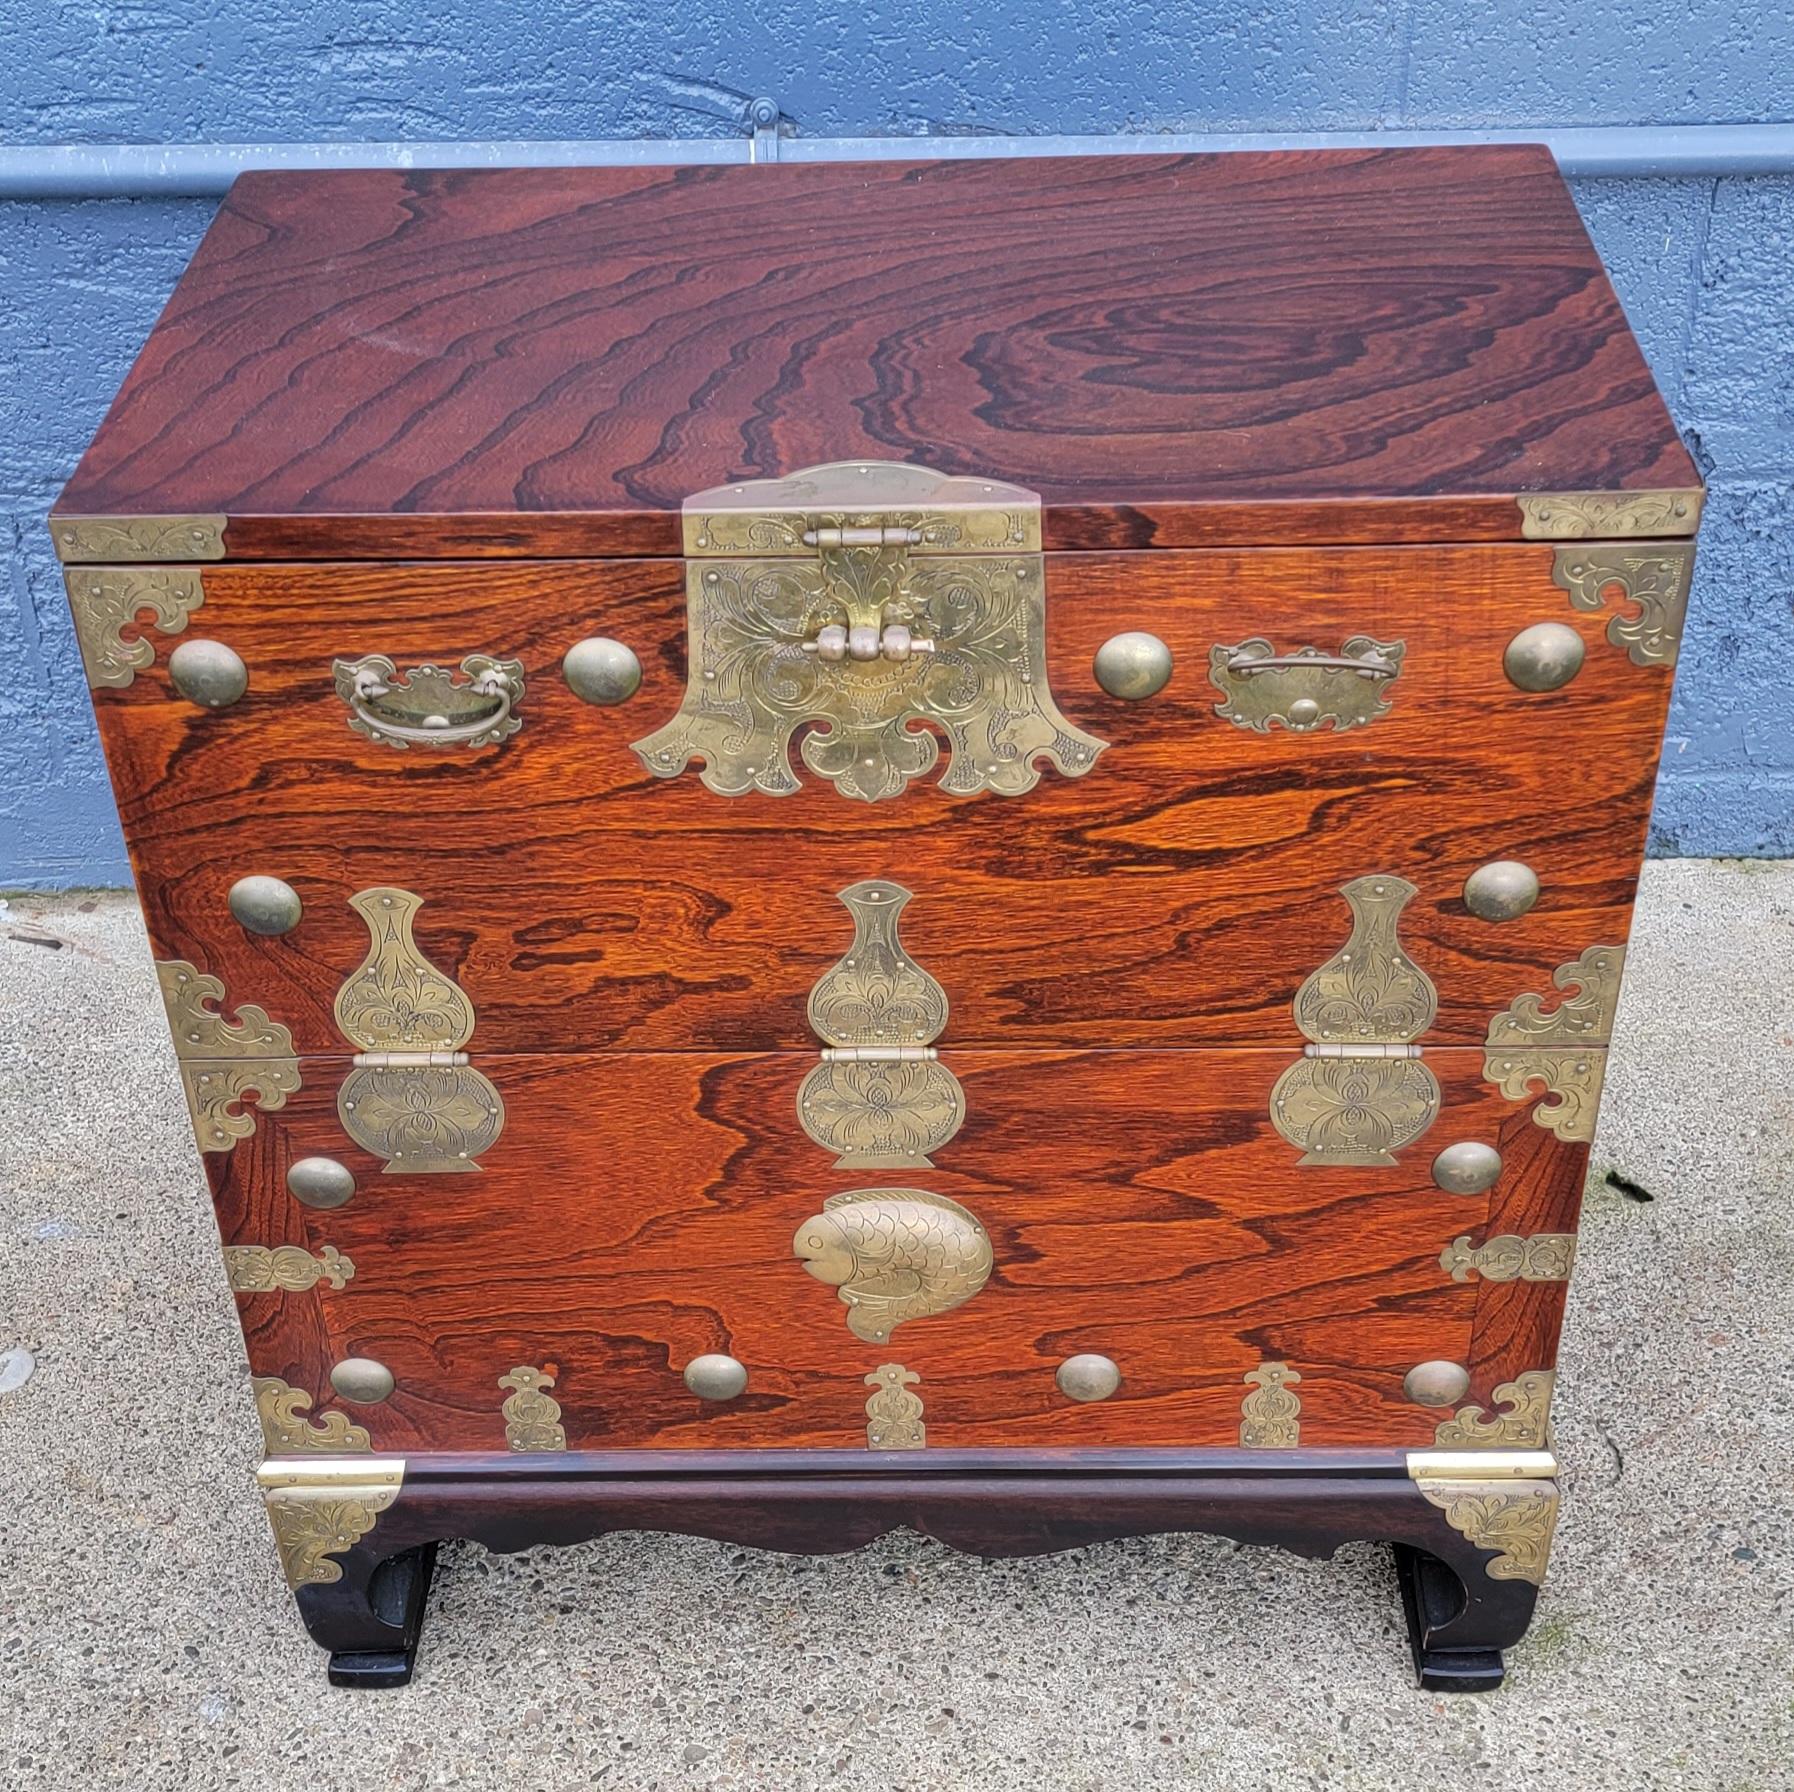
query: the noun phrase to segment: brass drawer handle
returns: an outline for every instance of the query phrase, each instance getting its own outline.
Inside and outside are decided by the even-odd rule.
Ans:
[[[450,670],[428,664],[411,667],[401,676],[393,659],[374,653],[357,660],[335,660],[332,665],[336,694],[350,708],[349,727],[360,734],[403,751],[413,745],[471,748],[499,743],[520,729],[522,720],[514,713],[524,694],[523,666],[519,660],[500,660],[484,654],[470,654],[460,662],[461,683]]]
[[[1313,732],[1331,719],[1336,732],[1373,721],[1391,708],[1387,689],[1401,673],[1406,642],[1379,642],[1366,635],[1347,638],[1337,655],[1309,646],[1292,653],[1277,653],[1268,639],[1258,637],[1236,645],[1215,644],[1210,652],[1210,679],[1223,698],[1215,712],[1241,728],[1267,734],[1277,725],[1295,732]]]

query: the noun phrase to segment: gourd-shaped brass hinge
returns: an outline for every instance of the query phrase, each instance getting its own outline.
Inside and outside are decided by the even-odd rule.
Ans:
[[[490,1080],[469,1065],[463,1047],[476,1026],[473,1006],[459,986],[425,959],[412,938],[412,921],[424,899],[398,887],[376,887],[357,893],[349,902],[369,928],[369,954],[341,987],[335,1000],[335,1021],[345,1037],[362,1048],[338,1095],[339,1118],[351,1138],[387,1161],[386,1173],[426,1174],[478,1171],[476,1156],[498,1139],[505,1120],[502,1099]]]
[[[801,758],[843,796],[873,801],[894,796],[936,763],[940,749],[926,722],[946,734],[952,755],[941,787],[954,794],[1022,794],[1037,784],[1041,757],[1070,777],[1087,773],[1106,744],[1066,721],[1049,690],[1045,656],[1045,575],[1038,494],[998,481],[950,477],[911,464],[848,462],[811,467],[786,479],[751,481],[698,493],[683,506],[688,612],[688,686],[677,716],[632,748],[650,773],[670,779],[701,758],[703,785],[720,795],[791,795],[801,787],[788,759],[792,734],[807,722]]]
[[[912,893],[885,879],[854,884],[838,897],[854,918],[855,936],[845,956],[813,986],[808,1005],[810,1024],[827,1048],[798,1091],[799,1119],[807,1134],[825,1149],[837,1152],[836,1168],[877,1169],[931,1167],[928,1153],[946,1144],[962,1127],[967,1109],[957,1077],[939,1061],[932,1042],[947,1025],[948,1001],[944,988],[903,949],[898,933],[899,918]]]
[[[1437,992],[1429,977],[1405,955],[1398,936],[1399,915],[1417,893],[1415,886],[1392,874],[1358,877],[1340,889],[1354,920],[1347,944],[1306,979],[1293,1002],[1296,1025],[1309,1041],[1303,1058],[1282,1073],[1272,1091],[1270,1116],[1279,1133],[1304,1151],[1304,1165],[1391,1165],[1396,1151],[1418,1139],[1438,1116],[1441,1088],[1414,1041],[1431,1026],[1437,1011]]]

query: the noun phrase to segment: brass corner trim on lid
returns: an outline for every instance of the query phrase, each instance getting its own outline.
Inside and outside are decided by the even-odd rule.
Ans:
[[[1685,621],[1695,555],[1694,544],[1653,544],[1642,547],[1597,543],[1587,547],[1559,548],[1554,555],[1553,582],[1566,592],[1573,608],[1587,613],[1608,609],[1608,593],[1617,590],[1623,602],[1607,623],[1606,638],[1638,667],[1675,666]],[[1627,611],[1626,604],[1636,605],[1636,613]]]
[[[125,566],[99,565],[70,568],[64,572],[64,585],[87,680],[91,690],[129,688],[138,673],[154,663],[155,643],[142,632],[127,640],[123,631],[147,614],[158,633],[170,636],[182,633],[206,599],[200,570],[141,569]]]
[[[1568,1143],[1592,1141],[1625,961],[1623,945],[1588,947],[1577,960],[1561,965],[1552,976],[1555,988],[1571,993],[1552,1010],[1544,1010],[1544,996],[1525,992],[1492,1019],[1486,1039],[1483,1074],[1510,1101],[1526,1100],[1534,1084],[1547,1096],[1531,1109],[1534,1121]]]
[[[234,1024],[212,1005],[224,1003],[226,991],[221,979],[203,974],[188,960],[155,961],[158,980],[196,1141],[202,1153],[227,1151],[255,1130],[255,1118],[243,1103],[252,1093],[255,1107],[265,1111],[279,1110],[302,1083],[290,1031],[253,1003],[239,1003]]]
[[[797,1095],[799,1122],[812,1141],[838,1155],[834,1167],[861,1170],[931,1168],[929,1153],[951,1141],[965,1121],[966,1107],[962,1086],[938,1057],[932,1043],[946,1026],[949,1005],[945,989],[902,947],[898,920],[913,893],[889,880],[873,878],[838,893],[854,921],[854,938],[842,957],[812,986],[807,1009],[810,1026],[825,1043],[822,1059],[804,1078]]]
[[[223,536],[228,520],[224,515],[165,515],[130,517],[60,516],[51,516],[49,526],[58,558],[65,563],[120,562],[190,562],[222,560],[225,556]]]
[[[314,1421],[306,1416],[313,1403],[313,1396],[277,1377],[253,1376],[251,1385],[268,1455],[371,1453],[372,1446],[369,1432],[339,1412],[331,1412]]]
[[[684,505],[687,600],[687,688],[676,716],[631,747],[651,775],[671,779],[701,758],[703,786],[719,796],[790,795],[803,788],[789,761],[792,736],[802,724],[815,724],[800,745],[804,765],[845,797],[872,802],[897,796],[940,757],[930,722],[949,738],[950,759],[940,787],[953,795],[1021,795],[1039,783],[1041,758],[1069,777],[1087,773],[1107,744],[1068,723],[1050,693],[1045,658],[1045,571],[1038,494],[993,480],[956,477],[901,463],[845,462],[813,467],[783,479],[748,481],[695,494]]]
[[[295,1591],[306,1585],[331,1583],[342,1579],[342,1565],[330,1558],[355,1546],[374,1529],[379,1516],[394,1504],[402,1489],[406,1468],[405,1459],[367,1457],[346,1460],[266,1461],[255,1472],[288,1585]]]
[[[1681,490],[1517,494],[1516,499],[1521,515],[1523,540],[1556,541],[1694,535],[1699,525],[1705,492],[1700,488]]]

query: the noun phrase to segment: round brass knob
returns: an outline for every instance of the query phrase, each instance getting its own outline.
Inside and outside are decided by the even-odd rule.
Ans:
[[[1503,1169],[1500,1153],[1492,1147],[1476,1141],[1459,1141],[1443,1149],[1432,1162],[1432,1175],[1437,1186],[1449,1193],[1468,1195],[1478,1194],[1493,1186]]]
[[[385,1401],[394,1392],[395,1382],[392,1373],[386,1366],[371,1358],[353,1357],[336,1362],[330,1373],[330,1381],[333,1388],[343,1399],[359,1404],[377,1404]]]
[[[245,663],[235,651],[221,642],[193,638],[178,645],[169,656],[169,676],[180,694],[200,707],[216,709],[234,704],[245,694],[248,684],[248,673]]]
[[[287,1171],[286,1182],[290,1193],[302,1204],[315,1209],[334,1209],[347,1203],[355,1193],[356,1185],[353,1174],[341,1163],[328,1157],[312,1156],[295,1161]]]
[[[1455,1406],[1469,1389],[1470,1380],[1467,1370],[1461,1365],[1447,1361],[1435,1360],[1418,1364],[1408,1372],[1404,1379],[1404,1391],[1408,1399],[1416,1404],[1429,1407]]]
[[[641,683],[642,669],[637,655],[624,643],[607,637],[589,637],[576,642],[563,658],[562,671],[569,688],[583,701],[598,706],[614,706],[626,701],[636,693]]]
[[[1111,696],[1124,701],[1141,701],[1156,695],[1169,682],[1173,669],[1173,657],[1167,643],[1147,632],[1131,631],[1112,636],[1098,649],[1093,662],[1094,675],[1099,686]]]
[[[1560,622],[1542,622],[1523,630],[1512,639],[1504,653],[1503,666],[1508,678],[1516,687],[1529,692],[1553,691],[1568,683],[1581,669],[1586,653],[1585,643],[1578,631]]]
[[[1109,1358],[1099,1354],[1090,1353],[1075,1355],[1061,1363],[1055,1377],[1059,1390],[1070,1399],[1081,1402],[1093,1402],[1105,1399],[1112,1395],[1120,1385],[1121,1377],[1117,1365]]]
[[[747,1388],[749,1377],[747,1368],[738,1360],[728,1354],[710,1353],[693,1358],[683,1370],[683,1380],[689,1391],[702,1400],[723,1401],[734,1399]]]
[[[1537,903],[1541,886],[1537,874],[1524,862],[1503,860],[1485,864],[1472,873],[1464,885],[1464,900],[1473,914],[1486,921],[1501,922],[1524,916]]]
[[[302,915],[302,903],[296,891],[282,880],[267,875],[251,875],[238,880],[228,891],[227,903],[232,915],[246,931],[263,936],[283,936],[297,925]]]

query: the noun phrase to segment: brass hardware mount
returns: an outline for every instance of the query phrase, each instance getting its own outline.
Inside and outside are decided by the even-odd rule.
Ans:
[[[1241,728],[1264,734],[1279,726],[1295,733],[1312,732],[1331,720],[1335,733],[1372,722],[1392,707],[1386,687],[1399,677],[1406,651],[1405,641],[1381,642],[1361,634],[1347,639],[1336,655],[1309,646],[1292,653],[1278,653],[1267,638],[1255,638],[1234,646],[1216,644],[1210,651],[1210,681],[1223,696],[1215,712]]]
[[[523,663],[474,653],[460,660],[460,684],[452,672],[431,664],[416,665],[401,675],[393,659],[374,653],[356,660],[334,660],[332,667],[335,692],[350,710],[348,727],[367,738],[401,750],[417,745],[435,748],[496,746],[523,726],[515,711],[524,696]]]

